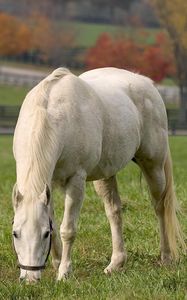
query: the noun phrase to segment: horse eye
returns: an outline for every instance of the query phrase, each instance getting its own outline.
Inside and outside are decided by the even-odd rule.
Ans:
[[[13,233],[12,233],[15,238],[18,238],[18,235],[14,230]]]
[[[45,240],[49,235],[50,231],[47,231],[44,235]]]

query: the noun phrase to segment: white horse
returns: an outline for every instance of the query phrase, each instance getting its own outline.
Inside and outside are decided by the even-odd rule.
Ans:
[[[160,224],[161,248],[161,260],[166,264],[177,257],[177,239],[184,246],[183,240],[176,215],[176,200],[173,185],[172,168],[168,140],[167,118],[163,102],[157,90],[153,85],[150,79],[124,70],[113,68],[104,68],[87,72],[78,77],[66,69],[60,67],[42,81],[28,93],[23,103],[18,120],[14,137],[13,149],[16,162],[17,181],[13,190],[13,203],[15,215],[13,225],[13,232],[14,244],[21,270],[20,278],[24,278],[30,282],[40,279],[50,247],[50,242],[52,238],[51,252],[53,264],[58,270],[58,280],[66,278],[71,270],[71,249],[76,233],[78,217],[84,196],[85,184],[87,180],[94,181],[95,190],[103,199],[106,212],[111,228],[113,250],[110,263],[103,272],[108,273],[121,269],[126,259],[126,253],[122,236],[121,203],[117,188],[116,173],[123,168],[132,160],[141,168],[147,181],[153,200],[154,207]],[[62,249],[57,237],[54,220],[51,196],[51,182],[53,175],[60,181],[65,191],[65,207],[63,220],[59,230],[62,242]]]

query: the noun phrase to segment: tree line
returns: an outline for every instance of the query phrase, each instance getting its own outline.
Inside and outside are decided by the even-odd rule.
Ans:
[[[73,29],[66,26],[62,27],[55,23],[45,16],[38,13],[33,13],[25,20],[16,17],[5,13],[0,13],[0,55],[8,57],[15,56],[23,56],[29,55],[37,57],[39,61],[43,63],[47,62],[55,65],[62,62],[62,54],[61,56],[62,49],[68,49],[74,45],[75,33]]]

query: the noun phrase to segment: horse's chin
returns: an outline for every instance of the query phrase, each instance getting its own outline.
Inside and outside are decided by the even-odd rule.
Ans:
[[[31,271],[21,270],[20,278],[19,279],[20,283],[25,282],[23,283],[30,284],[35,284],[40,281],[41,277],[41,271]]]

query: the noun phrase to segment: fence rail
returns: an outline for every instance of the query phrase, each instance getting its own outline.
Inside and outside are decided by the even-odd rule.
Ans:
[[[0,108],[0,134],[12,134],[14,131],[15,126],[17,121],[20,109],[20,106],[9,106],[1,105]],[[175,109],[167,109],[168,123],[169,130],[171,134],[176,134],[180,131],[187,135],[187,124],[182,126],[181,125],[179,121],[179,110]],[[186,116],[187,114],[187,109],[186,111]]]
[[[47,75],[45,72],[32,70],[1,66],[0,69],[0,82],[8,85],[21,86],[26,86],[33,87]],[[19,112],[20,108],[19,106],[8,106],[2,105],[0,108],[0,134],[13,133],[15,127]],[[175,86],[171,87],[157,86],[157,87],[165,102],[166,106],[172,103],[175,107],[179,107],[180,100],[179,99],[179,88]],[[168,121],[169,129],[174,135],[178,130],[182,130],[187,132],[187,123],[182,126],[179,120],[180,117],[178,109],[167,109]],[[187,109],[186,111],[186,121],[187,119]]]
[[[12,73],[3,71],[0,70],[0,83],[12,86],[25,86],[32,87],[38,84],[38,82],[42,80],[46,75],[40,74],[15,73],[16,74]]]
[[[16,124],[20,108],[20,106],[2,106],[1,104],[0,109],[0,127],[3,128],[14,128]]]

